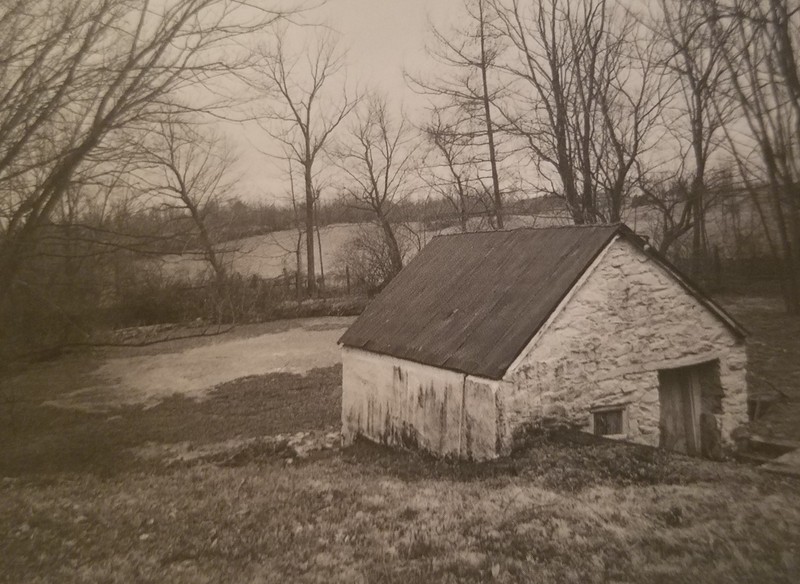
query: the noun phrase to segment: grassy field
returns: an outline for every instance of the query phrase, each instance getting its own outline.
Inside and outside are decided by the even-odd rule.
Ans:
[[[320,447],[301,457],[291,443],[296,432],[308,432],[311,445],[339,424],[341,367],[316,368],[305,375],[278,373],[248,377],[219,385],[202,400],[176,396],[151,407],[126,407],[103,413],[40,406],[67,390],[55,384],[38,388],[10,412],[4,407],[0,437],[0,582],[45,582],[786,582],[800,582],[800,480],[771,475],[742,464],[695,460],[642,447],[582,441],[571,435],[539,436],[508,460],[484,464],[457,464],[362,443],[345,450]],[[798,399],[800,319],[789,319],[766,304],[732,299],[727,304],[751,331],[751,368],[755,382],[783,388],[790,398],[762,422],[778,429]]]
[[[780,399],[766,410],[763,417],[751,425],[752,432],[765,436],[800,442],[800,317],[790,317],[783,313],[782,303],[776,299],[735,297],[721,299],[723,304],[748,330],[747,348],[748,358],[748,387],[751,392],[780,395]]]

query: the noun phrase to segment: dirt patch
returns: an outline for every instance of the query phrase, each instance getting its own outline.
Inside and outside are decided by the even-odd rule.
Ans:
[[[120,407],[139,405],[152,407],[175,394],[202,400],[212,388],[239,378],[277,372],[303,374],[315,368],[330,367],[340,362],[340,350],[336,343],[353,319],[348,317],[333,317],[271,323],[262,334],[255,334],[258,329],[254,327],[220,336],[171,342],[148,347],[102,352],[60,360],[40,366],[6,382],[11,391],[20,395],[31,395],[26,389],[32,386],[58,387],[57,396],[47,401],[48,405],[91,412],[107,412]]]
[[[313,454],[338,449],[341,445],[341,433],[338,429],[328,431],[312,431],[273,435],[247,439],[231,439],[223,442],[199,445],[189,442],[174,444],[149,443],[133,449],[133,454],[140,459],[170,466],[186,464],[211,463],[226,467],[237,467],[249,464],[270,461],[277,457],[285,460],[288,465],[298,460],[304,460]]]
[[[110,413],[86,412],[79,410],[47,407],[31,401],[19,402],[13,411],[4,411],[0,431],[0,476],[62,472],[90,472],[104,476],[112,476],[121,472],[153,466],[136,454],[136,449],[148,445],[153,448],[200,449],[205,445],[229,442],[234,445],[265,436],[303,432],[331,432],[339,429],[341,406],[341,364],[331,367],[311,370],[305,374],[275,373],[241,379],[216,387],[201,401],[177,394],[150,408],[140,406],[121,408]]]

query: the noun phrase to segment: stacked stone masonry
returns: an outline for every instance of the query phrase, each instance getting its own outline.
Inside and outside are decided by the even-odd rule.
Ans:
[[[591,410],[600,406],[621,405],[626,408],[626,440],[658,446],[660,412],[658,371],[717,361],[722,392],[722,413],[717,417],[723,441],[729,443],[732,430],[747,421],[746,355],[744,342],[693,296],[660,265],[624,239],[616,239],[608,248],[586,280],[526,350],[520,364],[506,374],[499,401],[505,423],[500,430],[503,449],[508,449],[516,429],[527,422],[544,417],[563,417],[587,430],[591,428]]]

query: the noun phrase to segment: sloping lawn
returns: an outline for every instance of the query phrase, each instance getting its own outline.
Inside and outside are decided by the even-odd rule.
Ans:
[[[18,401],[0,425],[0,476],[28,475],[32,473],[89,472],[105,476],[140,468],[142,464],[134,455],[134,449],[151,444],[166,445],[185,443],[196,446],[229,440],[242,440],[265,435],[338,428],[341,408],[341,365],[312,370],[305,375],[278,373],[244,378],[219,385],[201,401],[178,395],[165,399],[154,407],[124,407],[108,414],[43,406],[31,401]]]
[[[785,315],[781,302],[777,299],[737,297],[723,301],[735,317],[741,321],[748,330],[748,386],[754,392],[772,393],[779,392],[785,396],[766,410],[763,417],[753,424],[753,431],[764,436],[800,442],[800,315]]]
[[[269,453],[236,467],[222,467],[209,462],[128,471],[106,479],[90,473],[5,479],[0,488],[0,578],[7,582],[572,582],[797,582],[800,575],[800,482],[725,463],[702,462],[622,445],[574,445],[543,439],[507,462],[479,465],[456,465],[365,444],[292,463]]]
[[[800,481],[731,462],[714,463],[624,444],[599,443],[571,435],[539,436],[508,460],[484,464],[458,464],[362,443],[347,449],[319,450],[301,458],[284,443],[261,440],[260,436],[310,431],[321,433],[337,429],[341,396],[341,367],[315,369],[306,374],[278,373],[244,378],[218,386],[201,401],[175,395],[153,407],[126,407],[103,413],[40,406],[64,389],[49,386],[1,411],[0,432],[0,582],[167,582],[184,583],[221,582],[577,582],[800,582]],[[752,372],[771,383],[791,386],[797,378],[797,321],[745,303],[733,307],[758,342],[750,359]],[[773,420],[793,421],[776,409]]]

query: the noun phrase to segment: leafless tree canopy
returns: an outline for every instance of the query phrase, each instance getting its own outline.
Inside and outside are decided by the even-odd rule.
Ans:
[[[175,115],[163,119],[151,132],[144,135],[139,147],[140,152],[135,181],[142,192],[155,198],[155,204],[168,211],[187,216],[191,222],[204,257],[213,271],[219,288],[225,285],[226,270],[222,254],[207,221],[208,214],[223,202],[232,189],[232,169],[234,158],[221,137],[186,118]]]
[[[264,24],[240,19],[240,3],[220,0],[173,0],[162,2],[115,0],[5,0],[0,17],[0,251],[0,305],[4,302],[23,264],[35,251],[38,229],[47,221],[86,166],[116,160],[130,133],[156,122],[174,111],[193,107],[184,90],[227,72],[233,63],[221,62],[216,47],[227,40],[255,30]]]
[[[726,71],[722,91],[736,102],[739,121],[724,126],[728,149],[764,220],[765,232],[775,255],[783,263],[783,292],[789,312],[800,312],[800,186],[800,160],[797,155],[800,144],[800,62],[796,53],[800,42],[800,12],[787,0],[705,0],[701,3],[709,33],[720,47],[720,56]],[[766,209],[762,205],[758,191],[766,193]]]
[[[577,224],[620,220],[627,200],[638,184],[641,158],[652,146],[663,99],[658,72],[650,56],[652,49],[638,29],[635,19],[619,7],[605,0],[585,0],[578,3],[559,0],[540,0],[533,2],[510,0],[494,2],[502,29],[516,52],[504,67],[515,82],[516,92],[505,108],[504,116],[510,130],[522,138],[529,149],[531,159],[544,178],[552,181],[551,192],[563,197],[573,219]]]
[[[42,306],[81,327],[88,310],[122,298],[130,283],[147,280],[141,259],[189,251],[207,264],[213,277],[194,286],[219,292],[243,279],[226,264],[231,239],[256,231],[294,227],[297,235],[288,245],[296,261],[298,299],[305,269],[307,294],[315,295],[321,266],[320,215],[331,212],[320,199],[322,191],[336,195],[339,216],[372,223],[358,245],[374,260],[377,288],[402,268],[412,219],[429,220],[434,212],[456,218],[462,231],[475,226],[472,215],[485,215],[493,228],[507,227],[515,206],[513,185],[525,178],[528,196],[548,194],[549,198],[524,201],[530,210],[539,204],[578,224],[625,221],[634,202],[656,216],[655,245],[664,252],[687,251],[696,276],[706,274],[712,251],[707,225],[735,190],[749,193],[771,255],[779,266],[787,309],[800,313],[800,66],[800,11],[787,0],[660,0],[643,4],[619,0],[464,0],[461,15],[431,28],[431,70],[405,75],[413,88],[430,100],[426,111],[412,110],[413,124],[383,97],[361,98],[346,76],[345,49],[325,26],[303,27],[299,45],[285,15],[246,0],[0,0],[0,317],[22,322]],[[251,220],[236,234],[223,224],[224,218],[246,215],[257,206],[238,202],[232,156],[208,121],[225,117],[238,97],[230,87],[241,88],[269,143],[263,149],[289,170],[291,208],[273,209],[280,222]]]
[[[320,36],[313,45],[293,54],[287,45],[285,33],[280,31],[276,34],[273,45],[263,48],[251,83],[263,94],[264,104],[261,114],[261,125],[271,136],[282,144],[285,153],[303,169],[307,282],[309,296],[316,293],[314,234],[315,228],[314,211],[317,195],[314,184],[316,163],[332,135],[359,101],[357,95],[350,95],[342,84],[337,86],[335,77],[342,73],[344,55],[331,32]]]
[[[445,120],[446,113],[437,108],[433,110],[431,121],[422,129],[428,148],[421,174],[426,187],[434,194],[447,202],[457,216],[462,231],[468,231],[468,222],[473,208],[479,200],[480,192],[480,178],[479,161],[474,151],[470,138],[459,129],[459,122],[449,122]]]
[[[433,42],[427,50],[433,61],[446,72],[443,76],[440,71],[429,78],[423,75],[407,74],[407,78],[415,91],[429,96],[434,101],[432,124],[440,130],[445,122],[449,138],[439,131],[432,133],[430,124],[425,133],[430,137],[437,136],[447,141],[455,137],[463,149],[468,146],[470,151],[468,163],[488,195],[489,206],[497,228],[504,228],[503,211],[504,193],[501,186],[501,165],[505,156],[501,151],[497,137],[496,104],[504,93],[503,81],[498,76],[498,64],[504,49],[503,38],[497,27],[497,18],[488,0],[466,0],[464,4],[465,25],[452,27],[449,31],[432,26]],[[453,172],[461,165],[455,158],[445,162]],[[434,140],[433,144],[440,155],[442,142]],[[461,188],[455,181],[453,188]]]
[[[706,214],[714,199],[715,185],[709,173],[713,156],[722,149],[722,125],[734,119],[734,102],[722,91],[726,71],[721,54],[724,39],[717,40],[710,32],[702,4],[683,0],[662,0],[652,8],[645,23],[648,31],[654,35],[658,50],[654,56],[663,68],[662,73],[672,90],[669,105],[664,114],[664,123],[672,139],[670,143],[675,149],[671,163],[676,166],[675,172],[645,177],[642,190],[648,202],[661,210],[663,233],[661,246],[664,251],[686,232],[692,232],[692,273],[698,277],[704,268],[707,254]],[[657,184],[665,179],[668,184]]]
[[[409,124],[404,117],[393,116],[385,98],[373,95],[364,104],[348,137],[337,154],[339,165],[348,180],[344,188],[346,198],[353,207],[370,212],[381,231],[391,268],[388,272],[393,276],[403,268],[403,258],[394,223],[397,205],[410,194],[410,180],[414,162],[414,138]]]

